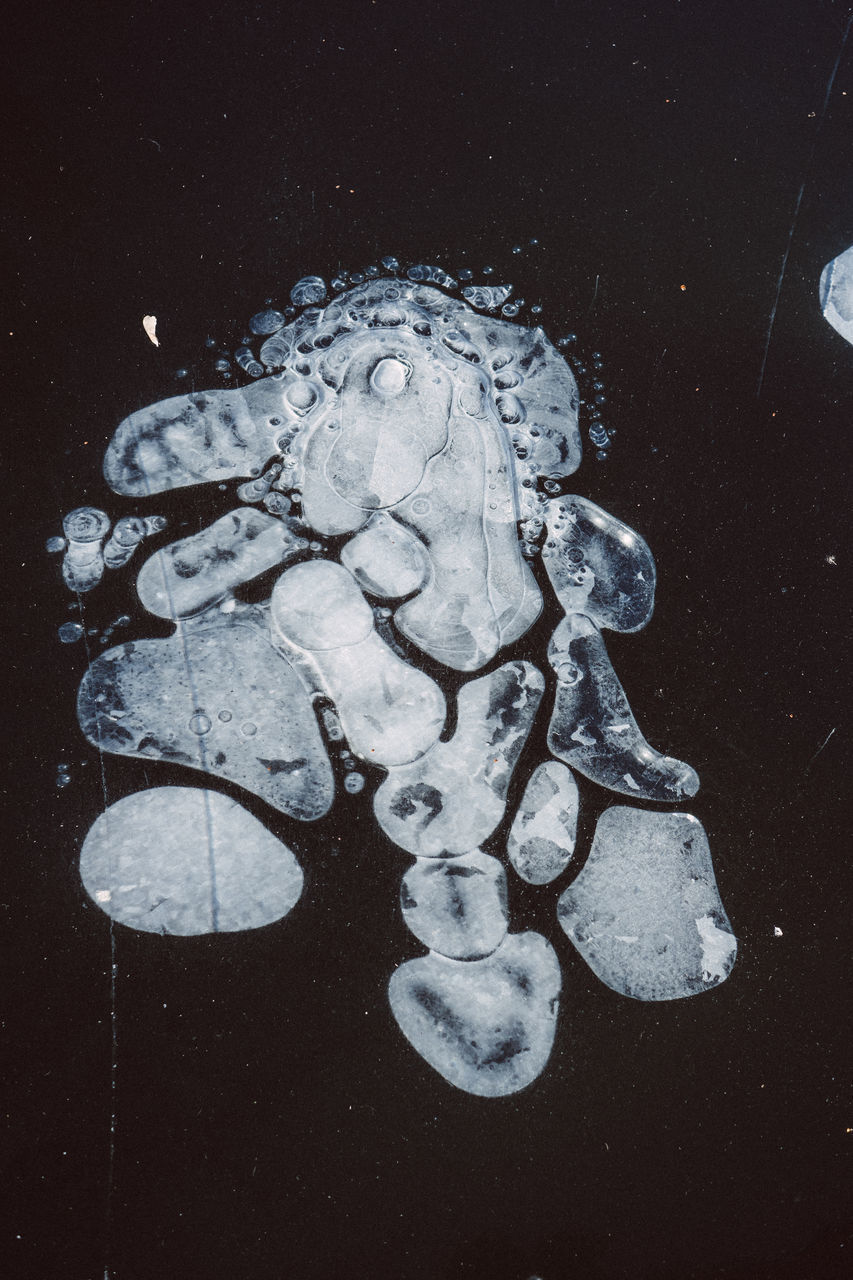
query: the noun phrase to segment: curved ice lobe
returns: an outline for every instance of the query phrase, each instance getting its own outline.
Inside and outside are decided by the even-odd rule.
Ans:
[[[308,822],[329,811],[334,795],[332,771],[308,695],[292,667],[268,640],[266,611],[245,609],[228,615],[213,613],[181,625],[170,638],[133,641],[109,650],[91,664],[79,689],[77,711],[83,733],[96,748],[117,754],[181,764],[236,783],[287,815]]]
[[[541,673],[528,662],[514,662],[465,685],[458,694],[458,717],[456,731],[448,743],[437,742],[429,752],[415,763],[392,769],[374,796],[374,812],[381,827],[397,846],[420,857],[465,854],[479,845],[493,832],[503,817],[509,780],[535,718],[545,685]]]
[[[695,794],[699,787],[698,774],[687,764],[657,752],[645,741],[607,654],[602,637],[590,619],[575,614],[558,625],[549,647],[549,660],[556,673],[558,682],[547,742],[552,754],[591,780],[611,790],[637,798],[674,802]]]
[[[280,564],[285,564],[306,549],[309,543],[296,532],[296,522],[277,518],[250,507],[242,507],[232,511],[201,531],[155,552],[143,565],[137,578],[137,593],[142,604],[152,615],[176,620],[194,615],[227,597],[238,586]]]
[[[734,965],[738,946],[718,893],[706,833],[697,818],[685,813],[656,813],[617,805],[605,811],[599,819],[590,855],[580,874],[558,900],[558,921],[597,977],[618,993],[645,1001],[678,999],[702,992],[724,981]]]
[[[417,759],[437,741],[445,720],[446,704],[439,687],[426,675],[402,662],[374,630],[373,614],[352,576],[340,565],[318,559],[298,565],[284,573],[274,588],[271,604],[272,625],[284,642],[310,657],[323,685],[335,704],[351,750],[367,760],[386,766],[401,765]]]
[[[420,589],[426,580],[429,572],[429,560],[424,546],[412,532],[383,512],[377,512],[370,519],[367,525],[343,547],[341,554],[342,563],[356,579],[363,591],[383,599],[390,599],[407,596]]]
[[[849,343],[853,343],[853,245],[824,266],[820,277],[819,294],[822,313],[827,322]]]
[[[129,414],[118,426],[105,454],[104,476],[115,493],[131,496],[143,496],[200,483],[246,477],[262,467],[275,450],[276,424],[281,422],[282,389],[274,379],[264,379],[246,388],[226,391],[209,391],[169,398]]]
[[[508,935],[495,953],[481,960],[457,961],[434,954],[402,964],[389,981],[389,998],[394,1018],[414,1049],[450,1083],[469,1094],[486,1097],[506,1096],[524,1089],[538,1077],[548,1061],[553,1043],[561,983],[559,964],[551,945],[536,932]]]
[[[494,952],[503,940],[508,928],[506,877],[503,867],[497,859],[477,850],[459,857],[439,859],[418,858],[403,879],[401,887],[401,904],[404,921],[409,929],[425,946],[446,957],[464,960],[481,958]]]
[[[507,850],[511,863],[520,877],[529,883],[539,885],[549,883],[558,877],[568,865],[574,852],[579,803],[577,786],[569,769],[554,761],[548,761],[537,768],[529,780],[508,837]]]
[[[256,929],[283,918],[300,899],[304,873],[292,851],[235,801],[219,793],[198,788],[164,787],[137,792],[114,803],[96,819],[81,847],[80,876],[91,899],[113,920],[142,932],[185,936]]]
[[[542,559],[557,597],[566,614],[585,614],[599,627],[622,632],[634,632],[645,626],[653,612],[656,575],[655,561],[645,541],[626,525],[584,497],[569,495],[546,503],[546,520],[548,535],[542,550]]]

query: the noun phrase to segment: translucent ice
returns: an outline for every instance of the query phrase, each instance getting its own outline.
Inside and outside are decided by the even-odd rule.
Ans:
[[[488,838],[502,818],[510,777],[533,723],[545,684],[538,670],[528,663],[514,662],[467,684],[459,691],[457,728],[448,743],[439,742],[416,763],[393,769],[374,795],[374,810],[380,825],[395,845],[423,858],[466,853]]]
[[[155,616],[176,619],[194,615],[230,594],[235,587],[294,557],[307,547],[307,542],[296,533],[292,524],[248,506],[231,511],[197,534],[173,543],[155,553],[142,566],[137,579],[137,592],[144,607]]]
[[[578,876],[559,899],[558,916],[563,929],[598,977],[617,992],[640,1000],[665,1000],[690,996],[719,984],[729,975],[736,957],[737,943],[719,897],[705,830],[694,816],[682,813],[659,813],[618,806],[606,810],[599,820],[589,858]]]
[[[306,306],[322,302],[326,295],[326,287],[325,282],[320,276],[307,276],[299,280],[290,291],[291,302],[296,306]]]
[[[586,617],[574,615],[560,623],[549,645],[549,660],[556,673],[558,682],[547,742],[553,754],[589,779],[614,791],[646,800],[676,801],[696,793],[700,779],[689,765],[655,751],[644,739],[607,654],[602,637],[593,623]]]
[[[104,564],[111,569],[121,568],[131,559],[137,547],[147,534],[145,522],[141,517],[123,517],[116,521],[112,534],[104,549]]]
[[[364,591],[382,598],[406,597],[423,586],[429,571],[429,560],[424,546],[413,533],[385,513],[377,512],[370,520],[367,526],[345,545],[341,554],[342,563],[355,577]]]
[[[199,788],[163,787],[135,793],[111,805],[92,825],[81,851],[81,878],[90,898],[114,920],[144,932],[183,935],[238,931],[260,927],[284,917],[300,899],[304,876],[292,851],[230,797]]]
[[[418,1053],[450,1083],[471,1094],[495,1098],[517,1092],[536,1080],[547,1062],[553,1042],[561,982],[558,962],[552,948],[541,935],[532,932],[507,936],[496,952],[485,959],[459,962],[436,954],[406,962],[395,971],[388,984],[391,1009],[401,1030]]]
[[[848,342],[853,343],[853,245],[825,266],[821,275],[819,287],[820,306],[825,319]]]
[[[583,497],[568,495],[548,501],[545,509],[548,534],[542,550],[542,560],[559,601],[566,614],[585,613],[598,627],[631,633],[644,627],[653,611],[656,573],[653,557],[646,543],[626,525]]]
[[[507,931],[507,898],[505,874],[500,861],[477,850],[461,857],[417,859],[404,877],[401,888],[401,903],[404,920],[411,932],[430,949],[444,956],[459,959],[476,959],[490,954],[500,945]]]
[[[548,884],[562,873],[571,860],[574,850],[578,811],[578,789],[571,772],[563,765],[552,760],[539,766],[531,776],[509,834],[507,845],[508,856],[518,874],[530,884]]]
[[[377,764],[392,766],[415,760],[436,742],[444,723],[446,707],[442,692],[428,676],[402,662],[374,631],[373,614],[352,576],[340,565],[318,559],[298,565],[284,573],[275,586],[272,598],[272,618],[279,638],[310,656],[323,686],[336,705],[351,751]]]
[[[471,306],[479,310],[492,310],[498,308],[507,301],[512,292],[513,285],[491,286],[472,286],[463,289],[462,294]]]
[[[331,770],[307,692],[291,667],[269,642],[266,610],[244,606],[227,615],[212,613],[180,626],[172,638],[133,641],[107,651],[91,664],[78,694],[78,716],[83,733],[99,749],[119,754],[178,763],[236,782],[284,813],[306,821],[321,817],[331,806],[334,791]]]
[[[63,519],[63,530],[67,543],[63,564],[63,578],[69,589],[78,593],[84,593],[96,586],[103,576],[104,566],[102,543],[110,528],[110,520],[106,513],[94,507],[81,507],[73,510]]]

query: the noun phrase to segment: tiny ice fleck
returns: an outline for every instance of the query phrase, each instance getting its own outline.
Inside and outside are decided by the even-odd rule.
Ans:
[[[778,926],[774,926],[774,936],[779,937],[783,936],[783,932]]]
[[[145,315],[142,320],[143,327],[146,334],[155,346],[159,346],[159,340],[156,335],[157,318],[152,315]]]

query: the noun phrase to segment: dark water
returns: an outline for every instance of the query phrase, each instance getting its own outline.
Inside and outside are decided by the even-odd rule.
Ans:
[[[396,1280],[842,1276],[849,1189],[849,835],[842,820],[847,499],[853,352],[819,317],[816,286],[823,264],[853,241],[853,47],[843,52],[844,4],[386,4],[166,6],[18,13],[7,43],[5,462],[10,764],[4,894],[10,1136],[4,1141],[3,1274],[44,1280],[392,1277]],[[647,1006],[615,996],[560,942],[552,891],[514,885],[513,928],[538,927],[558,945],[564,972],[562,1016],[549,1069],[528,1092],[492,1102],[453,1091],[402,1042],[386,1002],[388,973],[414,950],[396,906],[404,860],[378,834],[365,791],[319,825],[281,828],[307,872],[304,899],[283,924],[248,934],[178,941],[116,930],[114,1002],[108,922],[85,897],[75,871],[79,844],[105,800],[181,778],[167,767],[107,758],[104,771],[77,729],[73,703],[86,652],[55,639],[71,600],[43,546],[69,508],[86,502],[125,514],[100,477],[100,456],[115,424],[130,410],[189,386],[214,386],[205,337],[234,346],[252,313],[303,275],[364,267],[385,253],[513,280],[553,337],[572,329],[602,357],[615,445],[606,464],[589,455],[571,484],[644,535],[658,560],[658,608],[646,631],[608,640],[614,663],[650,741],[696,766],[704,785],[690,806],[708,829],[720,889],[741,947],[737,968],[723,987],[694,1000]],[[128,636],[166,633],[140,612],[126,571],[86,602],[88,628],[131,614]],[[216,497],[183,495],[159,503],[173,531],[190,531],[217,516]],[[604,794],[584,785],[583,850]],[[159,350],[141,332],[144,313],[158,315]]]

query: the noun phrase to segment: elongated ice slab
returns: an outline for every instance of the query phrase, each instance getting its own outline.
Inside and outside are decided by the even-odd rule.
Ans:
[[[562,873],[568,865],[574,852],[578,812],[578,789],[571,772],[562,764],[550,761],[539,766],[529,780],[508,837],[507,850],[512,865],[522,878],[533,885],[549,883]]]
[[[476,959],[490,954],[501,944],[508,927],[506,881],[503,867],[497,859],[477,850],[459,857],[438,859],[418,858],[403,878],[401,889],[401,903],[404,920],[409,929],[424,945],[446,957],[461,959]]]
[[[443,693],[428,676],[404,663],[374,631],[373,614],[352,576],[340,565],[318,559],[298,565],[284,573],[275,586],[272,598],[272,621],[280,638],[309,655],[329,696],[334,701],[352,751],[377,764],[392,766],[415,760],[433,745],[443,728],[446,709]]]
[[[617,992],[641,1000],[666,1000],[690,996],[716,986],[728,976],[736,959],[737,943],[719,897],[706,835],[700,822],[690,814],[650,812],[617,805],[605,811],[599,820],[590,855],[580,874],[559,899],[558,916],[564,931],[599,978]]]
[[[853,344],[853,245],[824,266],[820,277],[819,292],[821,309],[825,319],[846,341]]]
[[[423,858],[466,853],[485,841],[502,819],[510,777],[533,723],[544,688],[544,679],[533,665],[516,661],[465,685],[458,694],[458,717],[456,731],[448,743],[439,742],[416,763],[393,769],[374,797],[374,811],[381,827],[396,845]]]
[[[367,526],[345,545],[341,554],[341,562],[354,576],[364,591],[381,598],[406,597],[422,587],[429,573],[429,562],[426,550],[417,537],[404,526],[383,512],[377,512],[370,520]]]
[[[161,787],[132,794],[111,805],[92,825],[81,850],[80,874],[87,894],[114,921],[145,932],[185,936],[255,929],[285,917],[300,897],[304,875],[292,851],[235,801],[216,792],[199,788]]]
[[[265,636],[266,612],[245,608],[230,615],[208,614],[166,639],[137,640],[109,650],[93,662],[82,682],[78,697],[78,716],[83,733],[97,748],[118,754],[182,764],[237,783],[286,814],[307,821],[323,816],[331,806],[334,791],[331,770],[308,695],[293,669]]]
[[[559,965],[550,944],[536,932],[507,936],[494,955],[475,961],[457,961],[434,954],[402,964],[389,979],[389,999],[395,1019],[414,1049],[450,1083],[471,1094],[495,1098],[517,1092],[533,1082],[546,1065],[553,1043],[561,982]]]
[[[193,615],[226,597],[239,585],[298,555],[308,544],[289,523],[250,507],[242,507],[230,512],[197,534],[173,543],[155,553],[143,564],[137,579],[137,592],[141,602],[149,612],[159,617],[177,619]]]
[[[653,611],[656,574],[655,564],[647,544],[630,528],[587,499],[573,494],[548,501],[546,508],[547,537],[542,550],[542,559],[557,597],[566,614],[585,613],[598,627],[624,632],[637,631],[647,623]]]
[[[549,647],[549,660],[557,675],[558,683],[547,743],[553,754],[589,779],[616,792],[648,800],[675,801],[695,794],[699,786],[698,776],[690,766],[651,748],[641,733],[608,656],[600,633],[589,619],[575,614],[558,625]]]

